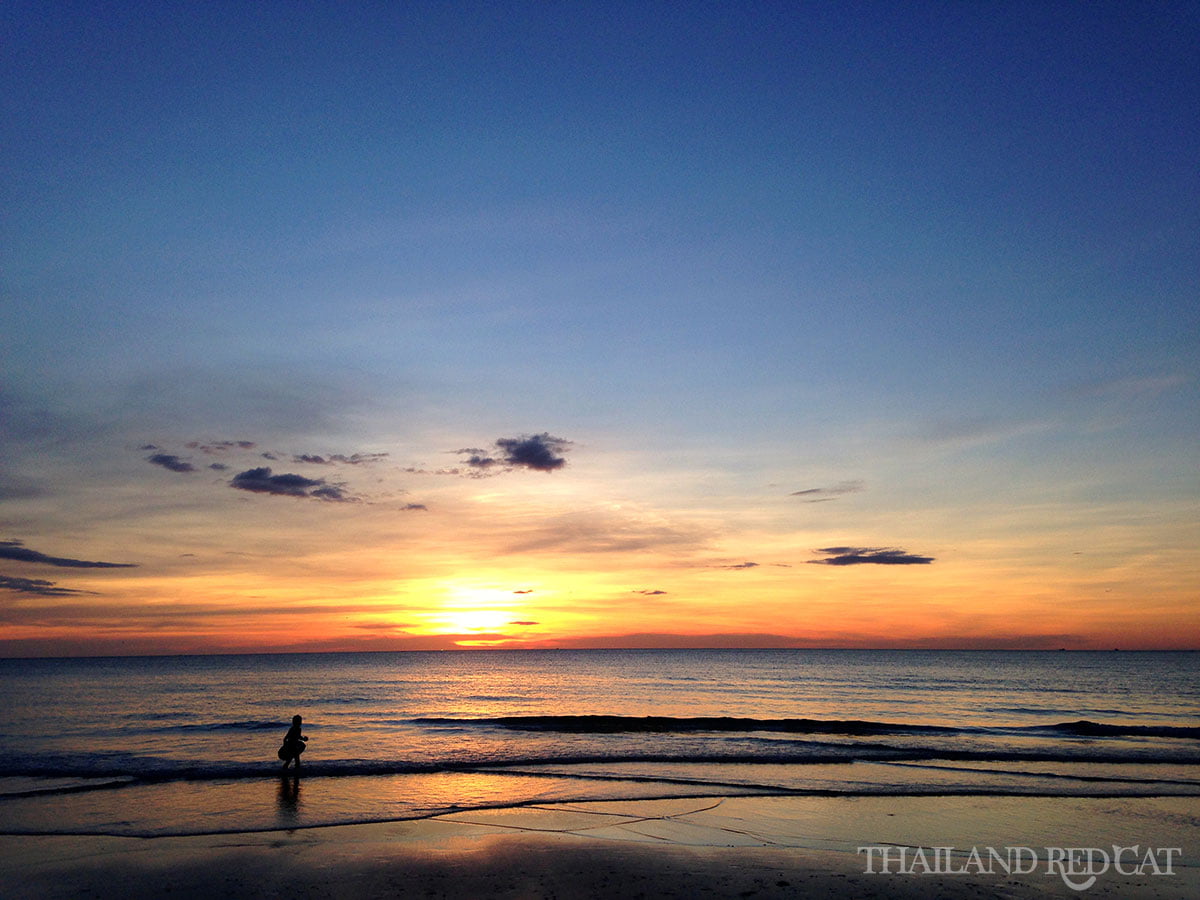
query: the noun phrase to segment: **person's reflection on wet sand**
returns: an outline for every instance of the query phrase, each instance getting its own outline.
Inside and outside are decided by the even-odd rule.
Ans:
[[[284,826],[296,826],[299,821],[300,795],[300,780],[297,776],[282,774],[280,779],[277,797],[278,816],[280,824]]]

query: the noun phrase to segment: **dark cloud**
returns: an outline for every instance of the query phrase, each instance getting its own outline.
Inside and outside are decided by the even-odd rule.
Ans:
[[[184,473],[197,471],[195,467],[189,462],[173,454],[161,453],[156,453],[147,457],[147,461],[167,469],[174,472]]]
[[[549,472],[563,467],[567,462],[562,455],[573,442],[544,433],[497,439],[494,444],[494,451],[474,447],[462,448],[454,452],[467,457],[462,463],[473,470],[475,474],[498,467],[506,471],[518,468]]]
[[[229,482],[232,487],[250,492],[315,499],[336,502],[349,502],[355,499],[347,494],[342,486],[328,484],[322,479],[310,479],[297,474],[285,474],[273,475],[270,467],[261,467],[240,472]]]
[[[135,564],[123,564],[80,560],[71,558],[53,557],[25,547],[22,541],[16,540],[0,541],[0,559],[3,559],[69,568],[116,568],[135,567]]]
[[[293,456],[293,462],[300,464],[327,465],[343,464],[350,465],[363,465],[378,462],[386,458],[389,454],[380,452],[381,453],[355,453],[348,456],[341,454],[322,455],[314,454],[298,454]]]
[[[357,499],[347,494],[343,487],[335,485],[323,485],[310,492],[313,498],[334,502],[353,502]]]
[[[514,594],[528,594],[533,593],[533,589],[522,589],[513,591]]]
[[[475,469],[487,469],[499,464],[499,460],[492,457],[486,457],[476,454],[465,459],[463,464]]]
[[[459,455],[463,455],[467,457],[462,463],[468,467],[477,471],[471,474],[479,475],[478,470],[486,470],[502,464],[499,459],[488,455],[488,451],[481,448],[461,448],[453,452]],[[461,474],[459,469],[442,469],[436,474]]]
[[[731,569],[748,569],[758,567],[760,564],[756,562],[747,561],[742,563],[736,564],[718,566],[718,568]]]
[[[292,462],[299,464],[330,466],[341,464],[355,466],[375,463],[387,458],[387,453],[328,454],[324,455],[307,453],[287,454],[269,450],[259,450],[257,456],[270,461],[277,461],[291,457]],[[247,440],[223,440],[211,442],[191,441],[184,446],[189,450],[212,456],[220,456],[256,450],[259,446],[256,442]],[[193,472],[199,470],[187,458],[172,454],[153,444],[146,444],[139,448],[144,451],[155,451],[148,461],[176,472]],[[226,471],[229,467],[225,462],[211,462],[205,468],[216,471]]]
[[[361,465],[379,462],[387,458],[389,454],[385,452],[375,452],[371,453],[355,453],[348,456],[337,454],[330,457],[333,462],[354,465]]]
[[[634,590],[633,593],[635,593],[647,596],[651,596],[666,595],[666,591],[654,589],[655,590]]]
[[[516,438],[504,438],[496,440],[496,446],[505,453],[505,463],[517,467],[524,467],[539,471],[551,471],[563,467],[567,461],[560,455],[572,442],[544,433],[535,435],[526,435]]]
[[[522,626],[535,626],[541,623],[537,621],[513,621],[507,624],[513,625]]]
[[[845,566],[865,564],[901,565],[920,565],[933,563],[934,558],[912,554],[900,549],[890,548],[839,547],[820,548],[816,552],[828,555],[826,559],[808,560],[810,564]]]
[[[54,582],[38,579],[0,575],[0,589],[28,595],[52,597],[73,596],[92,593],[90,592],[60,587]]]
[[[792,492],[790,496],[804,498],[804,502],[814,503],[831,501],[843,495],[860,492],[864,489],[863,483],[857,480],[852,481],[844,481],[832,487],[822,488],[811,488]]]
[[[409,503],[400,508],[403,511],[428,511],[428,507],[424,504],[416,503]]]

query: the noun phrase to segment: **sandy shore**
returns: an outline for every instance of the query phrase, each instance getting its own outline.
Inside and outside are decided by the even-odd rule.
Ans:
[[[858,897],[1200,897],[1194,798],[1128,801],[997,798],[740,798],[569,804],[458,813],[417,821],[198,837],[0,836],[0,895],[9,898],[357,898]],[[1141,845],[1137,857],[1127,850],[1124,875],[1109,866],[1082,892],[1072,889],[1046,854],[1048,835],[1062,835],[1062,846],[1112,848],[1113,842]],[[1026,846],[1040,855],[1027,872],[1006,872],[993,861],[990,872],[972,871],[971,846]],[[1143,864],[1146,848],[1178,839],[1168,875]],[[883,850],[859,851],[861,846],[890,847],[891,873],[881,873]],[[955,855],[938,855],[935,846],[955,846]],[[925,869],[916,860],[917,847],[924,847]],[[1086,871],[1070,877],[1084,884]],[[899,846],[912,847],[900,861]]]

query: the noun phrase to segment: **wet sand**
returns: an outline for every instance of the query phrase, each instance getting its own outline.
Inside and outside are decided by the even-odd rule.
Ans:
[[[349,898],[419,897],[423,898],[792,897],[1200,897],[1195,798],[1087,800],[1003,797],[737,798],[561,804],[456,813],[415,821],[192,837],[0,836],[0,895],[9,898]],[[1046,846],[1111,848],[1139,843],[1138,863],[1150,846],[1177,846],[1169,875],[1142,864],[1137,874],[1118,874],[1110,864],[1086,890],[1073,890],[1047,858]],[[1007,872],[991,861],[991,872],[973,871],[969,849],[988,845],[1029,847],[1040,855],[1027,872]],[[859,852],[863,846],[891,847],[891,872],[882,873],[881,850]],[[910,850],[900,863],[899,846],[925,847],[925,871]],[[932,847],[955,846],[954,855],[937,855]],[[1139,868],[1127,851],[1124,871]],[[1084,884],[1086,871],[1071,877]]]

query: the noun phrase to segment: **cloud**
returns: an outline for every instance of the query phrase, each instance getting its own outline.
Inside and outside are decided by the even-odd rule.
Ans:
[[[694,527],[667,522],[656,516],[645,516],[603,509],[573,511],[554,516],[541,517],[529,528],[510,532],[509,539],[500,551],[505,553],[550,552],[575,554],[590,553],[623,553],[703,545],[710,537],[709,532]]]
[[[565,459],[559,454],[564,451],[571,442],[545,433],[535,435],[526,435],[516,438],[499,438],[495,443],[505,454],[505,462],[515,467],[524,467],[540,471],[552,471],[565,465]]]
[[[641,590],[634,590],[633,593],[635,593],[647,596],[655,596],[668,594],[666,591],[654,589],[655,590],[649,590],[643,589]]]
[[[561,455],[573,442],[544,433],[497,439],[494,443],[494,450],[474,447],[462,448],[453,452],[466,457],[462,464],[474,470],[475,474],[498,467],[508,471],[519,468],[550,472],[565,466],[567,460]],[[451,470],[447,473],[457,474],[457,470]]]
[[[257,451],[257,456],[270,461],[277,461],[290,457],[293,463],[324,466],[345,465],[356,466],[375,463],[387,458],[388,454],[382,452],[343,454],[282,453],[277,451],[259,449],[258,442],[247,440],[223,440],[209,442],[191,441],[183,445],[188,449],[209,456],[225,456],[231,453]],[[187,458],[172,454],[155,444],[145,444],[138,449],[145,451],[155,451],[148,461],[176,472],[193,472],[199,470]],[[205,466],[210,470],[223,471],[230,467],[224,462],[214,461]]]
[[[183,473],[198,471],[191,463],[175,455],[164,453],[156,453],[147,457],[147,461],[167,469],[174,472]]]
[[[255,442],[244,440],[223,440],[209,443],[193,441],[186,444],[187,448],[198,450],[209,455],[220,454],[234,449],[243,450],[253,449],[257,446]]]
[[[428,507],[424,504],[416,503],[409,503],[400,508],[403,511],[427,511]]]
[[[528,626],[535,626],[540,624],[540,622],[534,621],[513,621],[508,623],[509,625]]]
[[[748,561],[742,563],[717,566],[717,568],[730,569],[748,569],[758,567],[760,564],[756,562]]]
[[[49,491],[39,482],[24,476],[12,473],[0,468],[0,501],[33,498],[47,495]]]
[[[71,589],[57,586],[55,582],[38,579],[0,575],[0,589],[28,595],[54,597],[88,594],[93,592]]]
[[[514,594],[529,594],[533,593],[533,589],[521,589],[513,591]]]
[[[285,474],[273,475],[270,467],[261,467],[240,472],[229,482],[232,487],[250,492],[315,499],[334,502],[351,502],[357,499],[346,494],[345,489],[338,485],[328,484],[322,479],[311,479],[295,474]]]
[[[992,444],[1048,430],[1054,426],[1051,421],[1033,418],[1020,420],[980,417],[962,419],[944,420],[922,426],[916,438],[919,442],[936,446],[964,448]]]
[[[348,456],[341,454],[332,454],[323,456],[318,454],[297,454],[293,456],[293,462],[299,464],[328,465],[342,464],[353,465],[363,465],[378,462],[388,457],[387,453],[381,452],[377,453],[355,453]]]
[[[1186,384],[1189,379],[1180,373],[1158,376],[1134,376],[1095,381],[1077,386],[1067,391],[1068,396],[1083,398],[1097,398],[1130,403],[1151,400],[1162,394]]]
[[[466,453],[470,454],[467,459],[463,461],[466,466],[476,469],[488,469],[499,464],[499,460],[493,457],[484,455],[485,451],[476,451],[469,448],[457,451],[459,453]],[[458,474],[455,469],[454,474]]]
[[[828,555],[826,559],[808,560],[810,564],[845,566],[865,564],[900,565],[921,565],[933,563],[934,558],[912,554],[900,549],[890,548],[839,547],[817,549],[815,552]]]
[[[844,481],[832,487],[824,488],[810,488],[792,492],[790,496],[805,498],[804,502],[812,503],[832,501],[842,495],[860,492],[864,489],[863,483],[857,479],[850,481]]]
[[[22,541],[16,540],[0,541],[0,559],[34,563],[69,568],[117,568],[136,567],[136,564],[123,564],[104,562],[88,561],[70,558],[54,557],[26,548]]]
[[[727,633],[685,634],[656,632],[546,639],[534,642],[522,642],[521,646],[593,649],[643,649],[682,648],[697,649],[728,648],[742,649],[751,648],[785,648],[804,647],[807,642],[803,638],[767,633]]]

